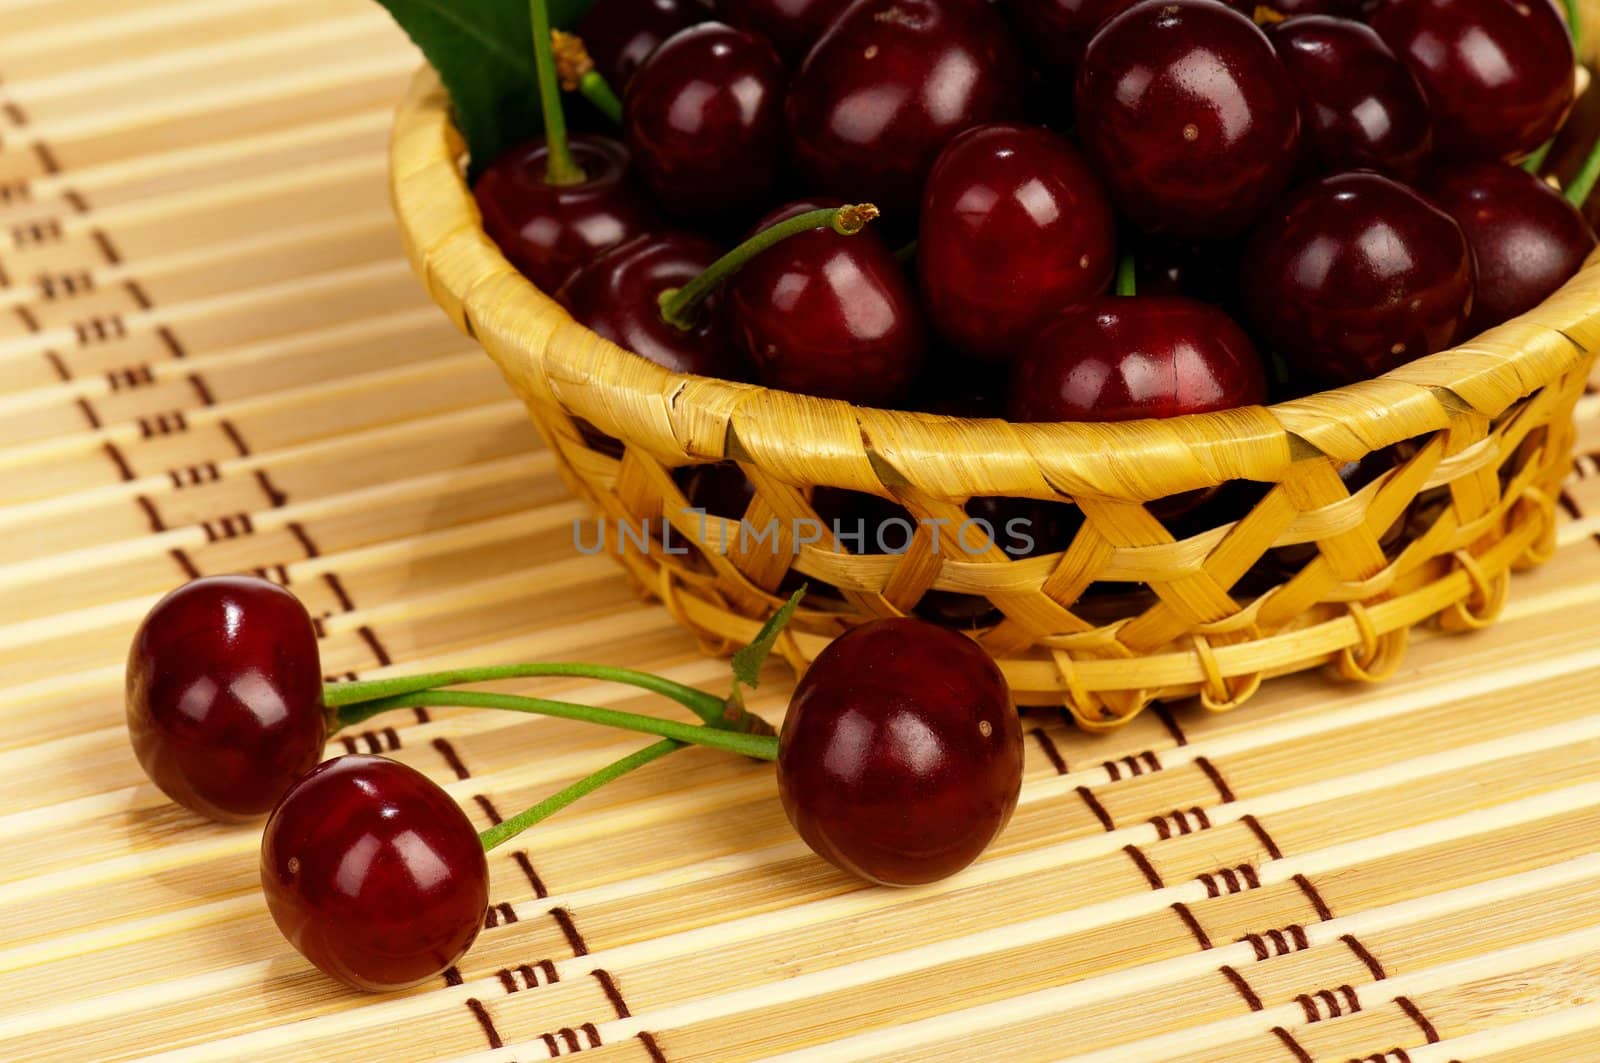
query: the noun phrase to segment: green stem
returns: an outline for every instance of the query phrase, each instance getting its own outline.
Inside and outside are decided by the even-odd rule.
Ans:
[[[1567,187],[1564,194],[1570,203],[1582,212],[1600,177],[1600,140],[1597,140],[1586,157],[1579,171]]]
[[[775,760],[778,752],[777,737],[748,734],[613,710],[545,699],[472,691],[421,690],[360,703],[348,715],[341,713],[341,723],[348,725],[392,709],[423,707],[453,707],[499,709],[580,721],[669,738],[683,743],[710,747],[763,760]]]
[[[1569,30],[1575,45],[1581,42],[1582,24],[1582,14],[1580,0],[1565,0],[1565,6],[1568,16]]]
[[[323,687],[323,702],[329,708],[338,708],[408,693],[458,685],[517,678],[562,676],[587,678],[637,687],[663,695],[685,706],[710,724],[721,720],[725,706],[723,700],[711,694],[652,674],[619,667],[584,663],[536,662],[460,669],[366,681],[328,683]]]
[[[622,103],[605,78],[596,71],[590,70],[579,79],[579,90],[589,102],[616,124],[620,125],[622,121]]]
[[[547,151],[546,182],[554,187],[582,183],[587,177],[571,155],[557,82],[556,68],[552,52],[549,16],[546,0],[529,0],[535,60]]]
[[[1521,164],[1523,169],[1536,176],[1540,175],[1555,143],[1553,138],[1538,149]]]
[[[904,264],[914,259],[917,253],[919,245],[919,240],[912,240],[894,252],[894,255],[898,263]]]
[[[481,844],[486,852],[495,848],[602,786],[632,771],[683,747],[683,743],[668,739],[648,746],[601,769],[518,814],[480,833]]]
[[[1135,257],[1131,252],[1127,252],[1120,258],[1115,285],[1115,295],[1122,297],[1131,297],[1137,295],[1137,265]]]
[[[834,208],[807,211],[762,230],[719,259],[681,289],[667,289],[660,294],[659,301],[663,321],[685,332],[695,326],[701,305],[723,280],[735,273],[754,257],[788,237],[828,226],[841,235],[850,236],[857,234],[879,213],[872,204],[857,204]]]

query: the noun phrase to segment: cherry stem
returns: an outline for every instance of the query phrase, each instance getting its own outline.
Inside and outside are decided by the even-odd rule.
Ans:
[[[807,211],[763,229],[717,260],[691,282],[680,289],[670,288],[660,293],[659,303],[663,321],[685,332],[695,327],[702,304],[718,286],[756,256],[789,237],[821,228],[830,228],[842,236],[854,236],[880,213],[873,204],[857,204]]]
[[[355,711],[340,714],[342,724],[349,725],[393,709],[425,707],[451,707],[497,709],[580,721],[653,735],[689,744],[706,746],[762,760],[776,760],[779,742],[775,736],[750,734],[703,725],[695,725],[643,715],[546,699],[476,691],[420,690],[348,706]]]
[[[622,103],[605,78],[597,71],[582,39],[576,35],[553,29],[551,36],[553,55],[560,84],[564,91],[581,93],[593,106],[607,116],[612,122],[620,125],[622,120]]]
[[[480,833],[480,840],[485,852],[492,850],[602,786],[632,771],[683,747],[683,743],[668,739],[650,745],[591,774],[516,815]]]
[[[1522,163],[1522,168],[1529,173],[1539,177],[1556,141],[1552,139],[1539,148]]]
[[[1600,178],[1600,139],[1591,148],[1580,169],[1565,190],[1565,197],[1573,206],[1582,211]]]
[[[335,709],[408,693],[466,684],[518,678],[563,676],[587,678],[633,686],[661,694],[685,706],[709,723],[721,721],[726,707],[724,701],[712,694],[651,674],[624,668],[586,663],[537,662],[460,669],[374,680],[330,683],[323,685],[323,703],[327,708]]]
[[[1115,285],[1115,294],[1120,297],[1134,297],[1137,293],[1137,265],[1135,256],[1129,251],[1123,255],[1119,261]]]
[[[549,15],[546,0],[531,0],[529,6],[540,101],[544,121],[547,163],[545,177],[546,183],[553,186],[564,186],[582,183],[587,176],[572,158],[557,83],[555,61],[552,53]]]
[[[1568,17],[1569,30],[1574,44],[1580,43],[1582,31],[1582,18],[1581,5],[1578,0],[1565,0],[1565,7]]]

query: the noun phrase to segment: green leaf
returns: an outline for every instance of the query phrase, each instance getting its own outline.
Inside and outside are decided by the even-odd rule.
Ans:
[[[453,100],[458,124],[471,153],[469,179],[510,147],[537,136],[541,130],[528,0],[379,0],[438,72]],[[593,0],[549,0],[552,25],[568,29]]]
[[[806,592],[806,588],[802,585],[785,604],[778,609],[762,628],[754,640],[735,654],[732,659],[732,667],[736,682],[754,688],[759,686],[761,669],[782,630],[787,626]]]

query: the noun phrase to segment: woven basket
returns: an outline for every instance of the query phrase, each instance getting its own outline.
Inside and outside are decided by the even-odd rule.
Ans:
[[[1209,710],[1229,709],[1253,695],[1263,678],[1332,663],[1345,678],[1380,679],[1399,666],[1411,627],[1431,619],[1453,631],[1489,624],[1505,603],[1510,571],[1542,561],[1554,548],[1555,506],[1574,437],[1571,419],[1600,339],[1600,256],[1537,310],[1454,349],[1407,365],[1379,379],[1281,404],[1151,423],[1024,425],[878,410],[666,371],[596,336],[520,276],[485,235],[462,171],[464,147],[435,74],[424,68],[399,109],[392,144],[392,193],[408,255],[434,300],[493,357],[550,445],[567,481],[610,529],[670,519],[681,554],[608,544],[635,579],[718,652],[749,638],[799,574],[837,589],[837,596],[810,596],[780,649],[799,668],[853,622],[910,612],[930,590],[985,597],[996,613],[975,635],[1001,663],[1021,704],[1063,704],[1085,728],[1123,724],[1153,700],[1197,695]],[[1084,521],[1064,552],[1015,561],[997,546],[978,554],[954,540],[966,500],[979,495],[1073,501]],[[921,520],[904,554],[852,554],[831,540],[794,547],[795,522],[816,518],[811,490],[822,485],[885,496]],[[731,458],[757,488],[745,521],[760,530],[776,517],[780,544],[746,542],[723,521],[690,513],[673,470]],[[1254,481],[1242,519],[1176,536],[1148,507],[1155,499]],[[1352,494],[1337,470],[1388,447],[1399,463]],[[1407,532],[1398,544],[1384,535],[1402,520]]]

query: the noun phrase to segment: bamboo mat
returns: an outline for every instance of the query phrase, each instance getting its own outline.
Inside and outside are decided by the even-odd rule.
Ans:
[[[257,889],[257,829],[206,825],[164,803],[129,755],[120,706],[121,663],[132,628],[153,599],[189,575],[252,569],[293,587],[319,618],[325,667],[336,676],[537,658],[620,662],[717,687],[725,674],[655,605],[641,603],[610,561],[571,550],[575,505],[499,377],[426,301],[404,266],[387,209],[383,170],[388,116],[417,58],[376,7],[361,0],[0,0],[0,749],[0,1059],[515,1060],[1012,1059],[1303,1061],[1596,1060],[1600,1037],[1600,466],[1579,457],[1555,560],[1518,580],[1503,624],[1468,637],[1419,636],[1402,674],[1378,689],[1307,676],[1276,682],[1246,710],[1218,717],[1177,704],[1106,738],[1078,734],[1059,713],[1031,712],[1022,807],[996,849],[955,880],[910,892],[861,888],[808,854],[785,824],[769,767],[687,750],[600,793],[491,856],[493,908],[476,948],[439,983],[387,998],[351,994],[314,972],[275,932]],[[382,751],[429,772],[485,826],[636,746],[634,739],[561,722],[442,710],[380,719],[330,749]],[[520,687],[660,713],[661,704],[593,683],[520,683]],[[1580,452],[1600,455],[1600,396],[1584,400]],[[775,667],[754,708],[781,718],[789,677]]]

